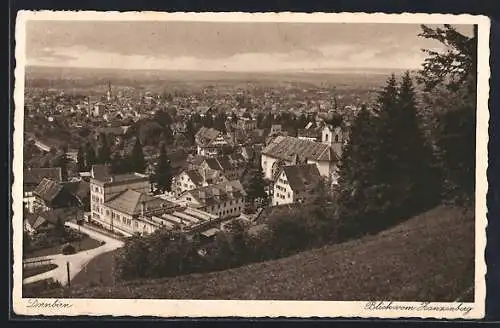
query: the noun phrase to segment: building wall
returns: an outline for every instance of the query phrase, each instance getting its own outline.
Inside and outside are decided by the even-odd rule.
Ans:
[[[190,193],[186,193],[178,198],[178,201],[183,203],[189,206],[205,211],[209,213],[217,216],[220,218],[229,218],[234,216],[238,216],[244,211],[245,205],[244,198],[242,197],[227,201],[209,205],[203,204],[194,199]]]
[[[180,174],[176,176],[173,182],[173,187],[175,195],[179,195],[183,192],[190,190],[196,189],[197,187],[194,183],[185,172],[181,172]]]
[[[218,217],[223,219],[238,216],[244,211],[245,205],[244,199],[241,197],[235,199],[224,202],[220,202],[220,203],[207,206],[204,207],[203,210],[211,214],[217,215]]]
[[[98,220],[107,229],[111,231],[125,232],[132,235],[136,233],[147,234],[154,232],[158,228],[152,224],[138,218],[122,212],[110,208],[105,205],[102,205],[103,213]]]
[[[267,155],[263,154],[262,153],[261,160],[261,166],[264,174],[264,178],[268,180],[272,180],[272,168],[273,164],[277,161],[277,159]]]
[[[35,198],[32,192],[25,192],[24,195],[23,200],[24,206],[28,211],[29,213],[33,213],[34,211],[34,206]]]
[[[334,151],[337,155],[341,156],[342,152],[342,146],[344,143],[344,134],[341,128],[339,127],[334,128],[333,131],[328,127],[324,127],[322,131],[322,143],[328,144]]]
[[[274,206],[286,204],[290,204],[294,202],[294,193],[288,182],[285,172],[283,171],[275,182],[274,187],[272,203]]]
[[[283,171],[274,185],[274,190],[272,204],[274,206],[286,204],[299,203],[308,204],[312,202],[318,198],[318,192],[302,191],[300,192],[294,191],[288,183],[287,177]]]
[[[101,217],[104,215],[104,203],[113,197],[128,189],[135,190],[139,192],[148,193],[150,190],[150,184],[148,180],[142,181],[136,181],[129,183],[115,183],[117,184],[107,183],[105,184],[91,180],[90,185],[90,200],[91,218],[98,220],[105,220]]]

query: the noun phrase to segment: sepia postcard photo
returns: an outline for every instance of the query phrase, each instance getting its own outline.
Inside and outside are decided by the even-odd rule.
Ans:
[[[19,11],[16,22],[12,208],[13,272],[12,301],[16,315],[78,316],[241,317],[483,318],[485,309],[485,266],[489,70],[489,21],[485,16],[429,14],[297,13],[197,13],[58,11]]]

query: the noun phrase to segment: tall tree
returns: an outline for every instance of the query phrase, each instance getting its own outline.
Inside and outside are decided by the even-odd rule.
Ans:
[[[77,157],[77,168],[79,172],[82,172],[86,170],[85,157],[85,151],[83,147],[81,145],[78,150]]]
[[[401,177],[399,181],[401,183],[406,180],[407,184],[404,188],[407,198],[404,203],[410,208],[417,208],[428,205],[436,201],[439,195],[440,185],[439,177],[434,156],[431,147],[422,130],[422,124],[417,111],[416,97],[410,73],[407,71],[402,78],[398,100],[398,105],[400,112],[399,124],[400,134],[399,140],[401,145],[399,150],[400,156],[399,169]]]
[[[243,181],[245,190],[246,191],[248,200],[253,203],[257,198],[266,199],[267,195],[265,189],[264,175],[262,170],[259,166],[259,168],[253,168],[248,171]]]
[[[159,160],[154,172],[153,179],[157,186],[159,190],[163,192],[167,191],[171,191],[172,178],[173,178],[171,165],[166,153],[165,145],[163,144],[160,149]]]
[[[122,157],[118,151],[117,153],[115,153],[111,160],[111,171],[115,174],[122,174],[130,172],[130,171],[127,158],[122,158]]]
[[[195,139],[196,129],[194,122],[194,119],[191,119],[191,118],[187,120],[186,125],[186,131],[185,135],[187,140],[190,144],[193,144]]]
[[[131,154],[129,158],[130,167],[134,172],[143,173],[145,172],[146,168],[146,162],[144,156],[143,150],[139,138],[137,138],[133,148]]]
[[[349,141],[344,150],[339,167],[339,216],[341,217],[345,232],[349,234],[360,232],[361,227],[368,229],[372,222],[378,219],[379,214],[379,210],[375,207],[372,204],[376,198],[378,179],[378,159],[380,155],[379,151],[378,128],[378,118],[363,105],[352,125]]]
[[[445,51],[435,51],[423,49],[427,56],[420,72],[418,81],[425,87],[427,105],[432,108],[433,134],[444,175],[444,191],[447,199],[472,201],[475,187],[475,142],[476,104],[477,92],[476,88],[477,64],[477,24],[473,28],[473,36],[467,36],[460,33],[453,27],[447,24],[443,27],[433,28],[422,25],[422,33],[418,35],[427,39],[439,41],[444,47]],[[445,102],[439,101],[446,98]]]
[[[105,134],[101,134],[101,144],[99,150],[98,148],[98,153],[97,157],[98,159],[98,163],[102,164],[106,164],[110,163],[111,157],[111,152],[110,147],[108,143],[107,137]]]
[[[93,146],[90,142],[88,143],[87,143],[85,151],[86,151],[85,160],[86,158],[86,166],[87,170],[90,170],[92,167],[92,165],[96,164],[97,160],[97,157]]]

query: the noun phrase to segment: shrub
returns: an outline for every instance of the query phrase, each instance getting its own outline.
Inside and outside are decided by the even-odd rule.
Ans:
[[[64,245],[63,244],[62,250],[62,254],[67,255],[74,254],[76,251],[74,246],[68,243]]]

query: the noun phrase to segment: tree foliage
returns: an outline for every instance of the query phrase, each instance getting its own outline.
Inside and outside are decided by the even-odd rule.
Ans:
[[[144,173],[146,169],[146,163],[141,143],[139,139],[140,138],[137,138],[132,150],[132,151],[128,159],[129,165],[130,165],[130,169],[134,172],[140,173]]]
[[[264,174],[261,168],[259,167],[257,168],[250,168],[246,173],[243,180],[243,185],[247,194],[247,197],[249,201],[253,202],[257,199],[267,199],[267,193],[265,192],[265,188],[266,184],[264,180]]]
[[[82,172],[86,170],[85,157],[85,151],[83,147],[81,145],[78,150],[77,157],[77,166],[78,172]]]
[[[111,159],[111,151],[106,134],[101,134],[100,139],[100,146],[98,150],[97,158],[97,162],[100,164],[106,164],[110,163]]]
[[[445,51],[442,52],[426,49],[421,50],[428,55],[423,64],[423,68],[420,72],[419,82],[425,85],[427,91],[432,89],[440,84],[444,84],[452,90],[456,90],[462,85],[470,80],[476,68],[477,34],[472,37],[468,37],[460,33],[451,25],[445,24],[443,28],[439,27],[433,28],[421,24],[422,32],[418,35],[424,38],[438,41],[445,47]]]
[[[89,170],[91,169],[92,165],[96,164],[97,160],[97,158],[95,150],[92,144],[90,142],[86,144],[85,151],[85,157],[86,169]]]
[[[475,181],[475,131],[476,123],[477,37],[477,26],[474,26],[474,32],[471,37],[461,34],[453,26],[446,25],[442,28],[431,28],[423,25],[420,36],[440,42],[446,49],[440,52],[423,49],[428,55],[419,74],[419,81],[425,88],[426,93],[424,98],[428,107],[432,110],[433,117],[432,134],[434,143],[438,151],[438,156],[444,175],[444,196],[453,201],[473,200]]]
[[[370,113],[366,108],[362,108],[353,125],[349,142],[344,152],[340,169],[340,215],[343,219],[347,234],[377,231],[392,224],[397,220],[407,217],[416,212],[425,209],[437,200],[440,181],[434,166],[433,154],[422,132],[419,118],[417,114],[417,106],[411,78],[407,71],[398,85],[394,74],[389,78],[386,85],[380,93],[376,113]]]
[[[153,176],[153,180],[159,190],[163,192],[167,191],[171,191],[172,180],[173,178],[172,168],[166,152],[165,145],[163,144],[160,149],[160,153],[157,166],[155,167],[155,171]]]

